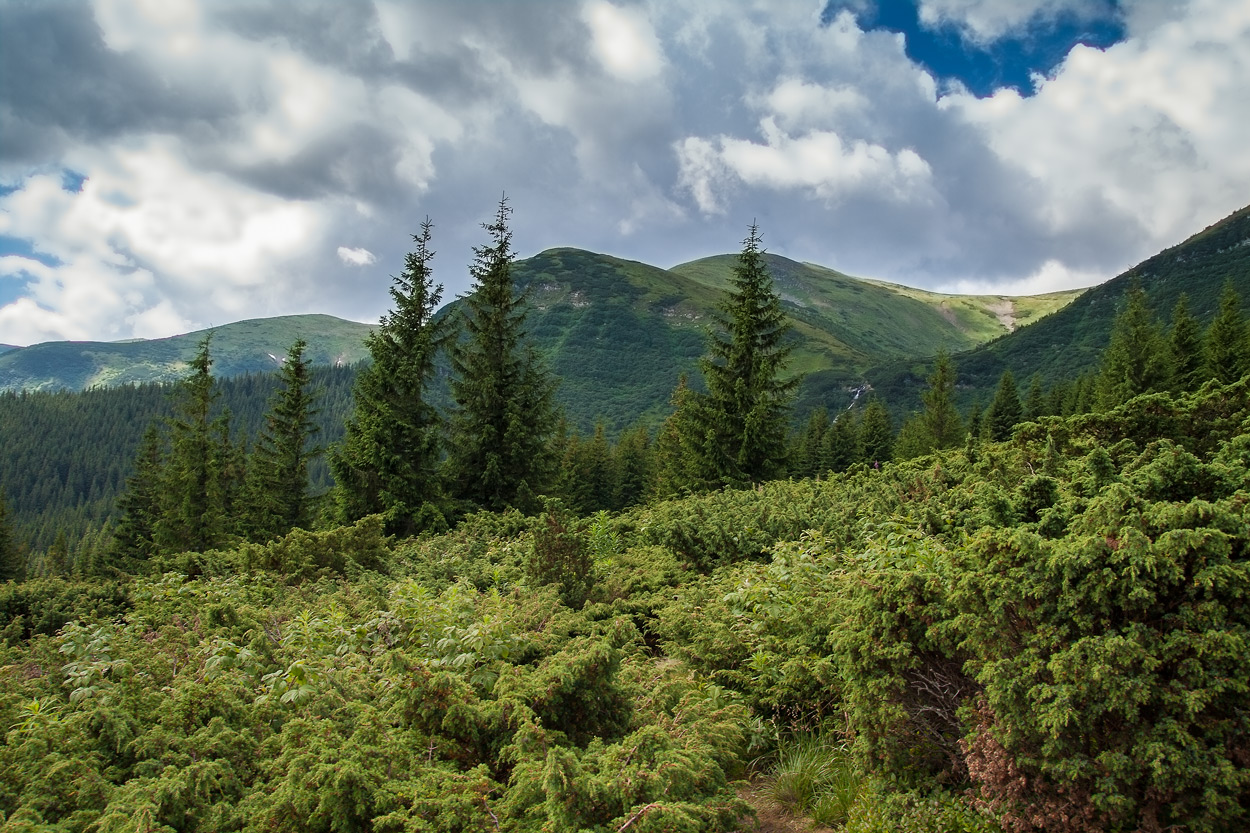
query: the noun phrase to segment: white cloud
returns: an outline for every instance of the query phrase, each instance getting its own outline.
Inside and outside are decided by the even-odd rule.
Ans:
[[[1060,234],[1100,220],[1106,214],[1129,218],[1155,246],[1170,244],[1244,204],[1250,179],[1250,155],[1244,152],[1250,117],[1250,5],[1210,0],[1195,0],[1184,8],[1184,15],[1144,31],[1130,32],[1131,38],[1104,51],[1077,45],[1050,80],[1043,80],[1037,95],[1026,99],[1006,89],[985,100],[958,93],[941,104],[979,128],[998,159],[1030,176],[1040,196],[1036,201],[1036,216],[1052,234]]]
[[[370,265],[376,262],[376,258],[374,254],[365,248],[350,248],[340,245],[337,249],[337,254],[341,261],[349,265],[356,266],[363,266]]]
[[[606,70],[618,78],[631,82],[649,80],[660,74],[664,61],[659,42],[648,19],[636,9],[621,8],[603,0],[590,0],[582,7],[582,16],[592,32],[594,52]]]
[[[1083,19],[1108,12],[1108,4],[1102,0],[919,0],[918,13],[921,23],[928,27],[953,26],[975,41],[986,42],[995,40],[1036,20],[1052,20],[1062,15],[1072,15]]]
[[[1002,276],[993,280],[956,280],[942,285],[938,291],[956,294],[1025,296],[1043,294],[1078,288],[1090,287],[1105,281],[1113,276],[1102,272],[1072,268],[1055,259],[1048,259],[1034,272],[1024,277]]]
[[[931,167],[913,149],[905,148],[893,153],[884,147],[861,140],[846,142],[834,131],[811,131],[796,137],[784,132],[772,117],[766,117],[759,123],[764,143],[722,136],[713,142],[692,137],[677,146],[682,182],[691,192],[703,212],[718,213],[721,203],[717,192],[727,182],[735,179],[747,185],[779,190],[804,190],[824,200],[836,200],[854,192],[866,190],[898,200],[927,199],[930,195]]]

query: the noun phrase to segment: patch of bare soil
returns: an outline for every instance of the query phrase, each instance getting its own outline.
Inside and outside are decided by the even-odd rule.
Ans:
[[[758,778],[749,782],[738,790],[738,795],[755,810],[757,817],[757,826],[745,828],[755,833],[832,833],[831,828],[815,825],[810,817],[796,815],[768,795],[769,779]]]
[[[1010,333],[1016,329],[1015,308],[1014,302],[1008,299],[1003,299],[997,302],[986,305],[986,308],[995,315],[998,320]]]

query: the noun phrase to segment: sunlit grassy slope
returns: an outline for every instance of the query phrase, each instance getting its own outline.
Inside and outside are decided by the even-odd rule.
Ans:
[[[187,362],[208,330],[163,339],[116,342],[51,342],[0,352],[0,390],[82,389],[149,382],[173,381],[187,375]],[[241,321],[212,329],[213,373],[222,377],[275,370],[295,339],[302,337],[309,343],[306,355],[315,365],[349,365],[368,356],[363,340],[370,326],[325,315],[303,315]]]

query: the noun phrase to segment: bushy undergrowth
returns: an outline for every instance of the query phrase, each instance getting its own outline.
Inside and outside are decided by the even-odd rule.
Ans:
[[[341,530],[298,532],[267,546],[171,557],[146,577],[95,583],[40,581],[0,588],[5,644],[0,650],[0,822],[6,830],[726,831],[742,829],[749,813],[732,786],[752,758],[775,755],[774,790],[822,821],[852,830],[1233,830],[1245,826],[1250,805],[1250,523],[1250,382],[1182,398],[1144,397],[1107,414],[1025,425],[1012,440],[818,481],[781,482],[583,519],[479,514],[445,535],[390,542],[375,518]]]

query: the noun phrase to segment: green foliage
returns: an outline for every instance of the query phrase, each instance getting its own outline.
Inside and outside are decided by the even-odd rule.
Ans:
[[[1220,300],[1219,312],[1212,321],[1206,336],[1206,361],[1208,376],[1223,384],[1234,382],[1250,371],[1250,337],[1241,308],[1241,300],[1230,279],[1225,285]]]
[[[282,387],[271,402],[265,428],[257,441],[248,463],[244,491],[244,531],[252,540],[270,540],[296,527],[307,528],[312,524],[312,507],[309,495],[309,463],[321,454],[321,449],[311,445],[311,438],[317,431],[315,393],[311,388],[310,367],[305,357],[306,342],[300,338],[290,347],[280,375]]]
[[[536,585],[554,585],[559,588],[561,600],[570,608],[580,609],[588,597],[594,582],[594,558],[585,535],[573,527],[573,520],[558,502],[549,501],[534,533],[533,544],[525,565],[528,578]]]
[[[348,423],[343,443],[330,455],[337,486],[335,493],[340,516],[349,522],[377,512],[386,515],[388,531],[401,535],[444,525],[439,505],[443,502],[438,470],[441,457],[442,420],[430,401],[435,375],[435,356],[450,338],[449,319],[435,316],[443,289],[433,282],[430,263],[434,253],[430,248],[432,223],[427,219],[413,238],[418,248],[406,255],[404,271],[394,279],[390,292],[394,305],[366,340],[373,362],[358,375],[355,388],[355,412]]]
[[[25,567],[10,518],[7,502],[3,489],[0,487],[0,582],[15,580],[19,580],[24,577]]]
[[[555,426],[554,387],[537,353],[525,342],[526,293],[516,293],[511,273],[513,258],[508,222],[511,211],[505,199],[501,199],[494,222],[482,225],[492,237],[490,245],[475,247],[475,259],[470,271],[474,280],[472,293],[464,300],[463,323],[467,336],[454,350],[452,390],[456,405],[451,422],[449,485],[456,496],[484,509],[501,510],[511,505],[526,508],[536,491],[544,488],[550,475],[546,443]]]
[[[1138,285],[1129,290],[1125,307],[1116,318],[1111,335],[1111,341],[1104,356],[1099,378],[1098,401],[1104,409],[1114,407],[1142,393],[1166,389],[1172,374],[1167,348],[1160,324],[1149,308],[1145,291]]]
[[[1002,375],[993,401],[985,416],[990,440],[998,442],[1010,439],[1013,427],[1024,419],[1024,412],[1013,376],[1009,370]]]
[[[811,816],[815,824],[828,827],[842,826],[846,823],[861,794],[863,783],[862,773],[839,738],[826,734],[804,734],[785,740],[779,744],[768,790],[773,799],[797,814]]]
[[[1169,357],[1173,372],[1171,389],[1175,391],[1194,391],[1206,380],[1206,349],[1200,323],[1190,311],[1187,294],[1182,294],[1174,307],[1168,341]]]
[[[798,380],[781,378],[791,349],[783,342],[791,329],[763,258],[758,226],[752,225],[735,268],[730,295],[721,308],[723,316],[715,322],[720,331],[711,333],[707,356],[700,362],[707,393],[692,393],[689,398],[690,414],[685,445],[699,479],[688,485],[700,488],[757,483],[778,477],[783,470],[790,401]]]

